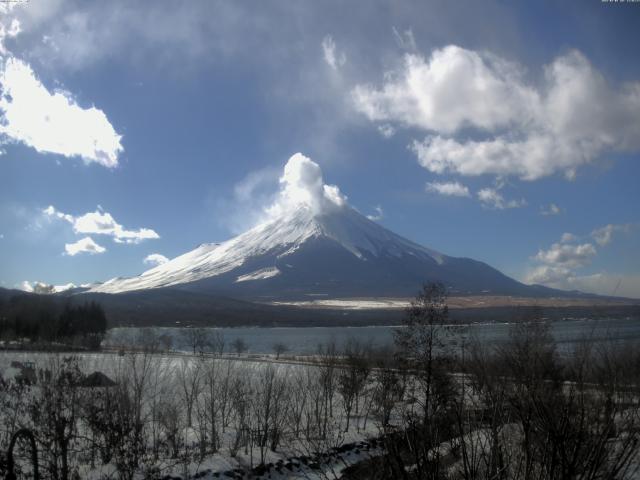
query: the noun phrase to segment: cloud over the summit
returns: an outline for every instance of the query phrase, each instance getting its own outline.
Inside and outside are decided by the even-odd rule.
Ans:
[[[320,166],[309,158],[299,152],[290,157],[285,166],[279,181],[280,185],[280,190],[273,205],[266,210],[270,216],[276,216],[292,210],[302,205],[309,207],[317,214],[321,214],[336,208],[342,208],[347,202],[347,197],[342,194],[337,186],[325,184]]]
[[[386,75],[381,88],[366,84],[356,86],[352,93],[356,108],[372,121],[398,124],[427,131],[426,138],[414,141],[411,147],[423,167],[434,173],[443,174],[512,176],[527,180],[534,180],[560,172],[572,179],[579,167],[595,161],[604,153],[616,151],[638,151],[640,145],[640,81],[613,87],[582,53],[574,50],[553,60],[544,70],[544,78],[539,86],[528,82],[521,66],[490,53],[466,49],[452,45],[433,51],[429,59],[417,54],[406,54],[400,68]],[[478,134],[471,138],[462,134],[470,128]]]

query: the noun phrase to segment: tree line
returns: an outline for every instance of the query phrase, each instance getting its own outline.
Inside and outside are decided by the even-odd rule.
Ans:
[[[56,343],[73,344],[90,348],[99,348],[101,342],[107,329],[107,318],[101,305],[93,301],[75,304],[69,299],[60,299],[44,295],[26,294],[17,294],[5,299],[0,299],[0,340],[31,344],[38,343]]]

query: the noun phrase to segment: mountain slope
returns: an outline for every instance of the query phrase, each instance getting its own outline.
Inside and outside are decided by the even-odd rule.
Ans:
[[[364,296],[412,296],[421,283],[438,280],[449,286],[453,294],[494,294],[536,296],[558,292],[542,287],[531,287],[511,279],[488,265],[471,259],[451,257],[419,245],[388,230],[345,205],[318,213],[305,204],[291,212],[281,215],[221,244],[204,244],[194,250],[132,278],[117,278],[93,287],[90,291],[96,293],[116,293],[168,287],[203,293],[212,293],[254,298],[302,298],[312,296],[345,297]]]

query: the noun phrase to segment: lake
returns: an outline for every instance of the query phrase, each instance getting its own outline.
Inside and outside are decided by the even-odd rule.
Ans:
[[[369,326],[365,327],[336,327],[264,328],[256,327],[218,328],[214,329],[223,334],[228,351],[234,339],[240,338],[245,341],[249,348],[249,353],[260,354],[272,353],[274,344],[281,343],[287,346],[289,353],[302,355],[315,353],[319,344],[334,340],[340,345],[350,338],[355,338],[379,346],[392,343],[395,327],[385,326]],[[627,317],[618,319],[573,319],[551,322],[552,333],[561,351],[571,351],[574,344],[588,338],[602,342],[617,342],[640,341],[640,318]],[[159,327],[150,329],[144,328],[120,327],[109,330],[104,344],[111,347],[135,345],[138,338],[150,330],[160,335],[167,334],[173,339],[173,349],[188,352],[189,348],[183,334],[184,328]],[[511,325],[503,323],[470,324],[462,337],[474,337],[488,344],[499,344],[508,340]]]

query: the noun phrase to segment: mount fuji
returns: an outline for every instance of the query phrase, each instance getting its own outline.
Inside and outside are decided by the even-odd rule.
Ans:
[[[92,287],[88,292],[113,294],[154,289],[168,289],[252,299],[270,300],[361,297],[411,297],[423,283],[433,281],[443,282],[453,295],[488,295],[547,296],[561,292],[539,286],[528,286],[508,277],[485,263],[467,258],[452,257],[417,244],[394,233],[362,215],[348,204],[345,197],[335,185],[324,185],[319,165],[300,154],[295,154],[285,167],[280,194],[268,211],[268,219],[250,230],[221,244],[206,244],[132,278],[116,278]]]

